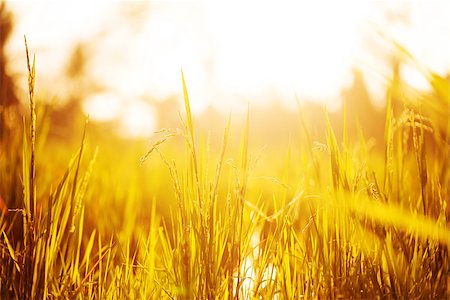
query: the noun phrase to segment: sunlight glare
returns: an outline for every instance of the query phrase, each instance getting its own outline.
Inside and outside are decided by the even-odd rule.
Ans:
[[[95,94],[86,99],[83,104],[84,111],[90,116],[93,120],[103,122],[107,121],[111,121],[119,116],[121,105],[120,100],[115,93],[108,92],[108,93]]]
[[[120,118],[120,129],[121,133],[125,136],[134,137],[143,137],[150,136],[156,129],[157,124],[156,115],[154,111],[150,105],[142,101],[136,100],[130,102],[125,108]]]
[[[409,85],[420,91],[429,91],[431,87],[427,79],[416,67],[408,65],[404,65],[401,70],[401,78]]]
[[[239,274],[241,278],[239,291],[240,295],[243,299],[252,299],[255,294],[255,289],[259,288],[263,290],[270,287],[276,281],[277,275],[277,268],[271,263],[266,261],[266,265],[258,265],[261,260],[259,256],[261,251],[260,244],[260,229],[253,231],[250,242],[253,251],[246,256],[244,258],[240,268],[240,274],[235,271],[234,286],[235,291],[238,283],[237,279]],[[274,300],[279,299],[279,292],[275,290],[273,297]]]
[[[324,102],[336,101],[341,88],[350,82],[350,67],[352,58],[359,46],[358,41],[355,37],[357,25],[363,20],[364,7],[356,4],[352,10],[339,4],[330,4],[326,9],[320,4],[308,4],[297,2],[288,5],[258,4],[257,10],[254,5],[240,5],[238,11],[233,5],[210,5],[208,13],[208,23],[215,34],[213,38],[217,47],[216,77],[218,86],[225,90],[244,95],[248,98],[255,97],[256,101],[267,100],[267,95],[271,95],[274,90],[279,91],[287,101],[292,101],[292,91],[298,91],[303,98]],[[252,16],[250,21],[248,15]]]
[[[89,64],[83,76],[102,88],[116,92],[118,96],[133,99],[147,98],[159,102],[176,98],[182,104],[180,74],[182,68],[188,85],[193,114],[198,115],[210,106],[222,112],[245,111],[250,103],[256,106],[274,101],[286,107],[296,109],[296,95],[301,102],[310,101],[325,104],[332,111],[341,106],[341,91],[352,83],[352,67],[362,70],[367,87],[373,99],[382,105],[385,101],[385,91],[393,70],[388,57],[392,50],[386,47],[386,40],[377,42],[376,31],[382,32],[403,45],[424,65],[443,75],[450,69],[450,40],[445,38],[450,31],[450,23],[446,21],[450,5],[444,1],[433,1],[433,5],[424,2],[392,4],[382,1],[315,2],[290,1],[277,4],[245,1],[221,4],[208,2],[170,3],[154,2],[142,3],[142,13],[127,17],[119,4],[109,5],[105,2],[70,6],[70,15],[66,5],[40,5],[17,2],[11,3],[11,9],[17,17],[16,27],[8,46],[9,55],[18,57],[17,62],[8,65],[9,73],[20,74],[25,78],[23,56],[23,33],[27,33],[32,51],[36,51],[39,82],[42,87],[51,87],[56,97],[66,94],[67,80],[61,77],[70,58],[71,50],[79,41],[89,46],[86,51]],[[402,73],[405,80],[415,88],[427,89],[426,82],[406,66]],[[108,107],[102,112],[107,114],[98,118],[109,118]],[[92,109],[92,103],[84,105],[87,112]]]

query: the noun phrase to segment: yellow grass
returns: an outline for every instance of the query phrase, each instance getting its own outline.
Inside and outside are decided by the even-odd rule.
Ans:
[[[344,112],[342,140],[338,138],[325,110],[326,142],[313,140],[304,117],[308,112],[299,110],[299,128],[291,128],[298,139],[277,148],[277,157],[265,156],[253,147],[250,109],[238,144],[234,143],[231,116],[223,127],[224,135],[216,140],[196,125],[191,111],[187,83],[181,73],[185,111],[180,121],[180,129],[165,129],[151,146],[112,137],[105,141],[92,136],[88,125],[66,141],[48,139],[38,125],[53,127],[48,118],[39,119],[39,101],[34,98],[35,63],[30,64],[27,48],[30,115],[9,140],[1,140],[0,164],[2,197],[9,209],[0,215],[0,298],[35,299],[210,299],[395,298],[414,299],[450,297],[450,208],[449,204],[450,192],[450,120],[442,109],[449,105],[449,82],[423,68],[434,89],[433,94],[423,95],[423,101],[417,105],[391,92],[388,102],[383,141],[379,141],[379,149],[369,149],[368,138],[360,129],[357,136],[348,134],[348,114]],[[404,109],[398,113],[393,108],[394,101],[402,101]],[[265,165],[264,174],[258,171],[258,165]],[[75,139],[80,146],[72,148]]]

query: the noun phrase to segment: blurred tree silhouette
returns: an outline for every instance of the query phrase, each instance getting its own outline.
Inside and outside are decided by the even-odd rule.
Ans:
[[[52,130],[50,130],[50,136],[58,138],[66,137],[70,134],[78,131],[83,125],[85,117],[82,106],[82,102],[90,95],[103,89],[103,88],[89,76],[89,64],[93,51],[92,46],[96,41],[86,40],[88,41],[80,41],[76,42],[71,51],[64,69],[64,78],[65,94],[61,95],[59,99],[59,103],[52,108],[51,113],[51,118]]]
[[[14,84],[14,79],[7,71],[7,60],[5,52],[5,46],[12,32],[13,26],[13,17],[6,7],[5,1],[0,0],[0,168],[3,170],[0,173],[0,198],[3,204],[3,210],[22,206],[23,196],[23,190],[21,180],[16,171],[20,169],[22,164],[22,155],[21,151],[11,151],[21,144],[22,136],[16,132],[21,132],[22,126],[21,117],[23,108],[16,94],[16,90]],[[7,224],[14,224],[6,229],[18,233],[10,240],[14,245],[22,236],[23,225],[20,221],[22,217],[21,213],[8,213],[3,221]]]
[[[364,133],[370,137],[374,137],[377,140],[383,140],[383,130],[379,130],[384,127],[384,118],[385,112],[377,110],[374,106],[365,82],[363,74],[359,69],[355,68],[353,70],[353,80],[352,84],[349,88],[342,90],[341,95],[343,100],[346,105],[347,113],[347,124],[349,133],[352,137],[357,135],[357,126],[361,126]],[[340,112],[339,118],[341,121],[343,117]]]
[[[5,2],[0,1],[0,140],[6,137],[9,130],[14,124],[17,116],[15,115],[19,101],[16,95],[14,87],[14,82],[11,76],[7,72],[6,66],[7,62],[6,61],[5,50],[6,43],[12,31],[13,25],[13,19],[11,14],[7,11]]]

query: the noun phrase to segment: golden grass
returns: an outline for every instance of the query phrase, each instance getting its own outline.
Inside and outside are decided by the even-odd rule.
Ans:
[[[191,111],[187,85],[181,73],[185,110],[183,129],[168,129],[160,132],[163,136],[145,150],[142,145],[112,141],[109,149],[92,147],[86,122],[79,148],[57,178],[40,175],[63,168],[54,157],[58,153],[67,154],[67,146],[50,144],[52,152],[44,148],[46,139],[36,126],[36,102],[34,98],[35,62],[30,64],[27,46],[29,81],[30,119],[24,121],[23,137],[2,141],[0,167],[4,180],[0,185],[3,199],[10,209],[0,214],[0,298],[35,299],[69,298],[74,299],[225,299],[376,298],[450,298],[450,208],[449,204],[450,160],[449,154],[450,121],[440,109],[449,104],[448,82],[424,69],[435,91],[416,107],[405,100],[404,114],[395,114],[391,104],[398,95],[392,94],[388,101],[385,129],[384,154],[369,150],[362,131],[357,139],[348,135],[345,112],[343,141],[338,140],[326,112],[326,144],[312,140],[301,109],[298,116],[301,127],[300,148],[288,145],[280,160],[264,161],[267,157],[255,155],[252,148],[249,111],[239,147],[230,147],[231,116],[225,126],[220,148],[212,151],[210,136],[198,135]],[[257,163],[265,162],[274,173],[269,176],[257,175]],[[120,145],[120,159],[113,153]],[[23,195],[9,199],[22,189]]]

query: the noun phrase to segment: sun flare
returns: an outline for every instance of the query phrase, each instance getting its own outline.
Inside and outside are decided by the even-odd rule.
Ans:
[[[383,106],[386,78],[390,78],[389,64],[379,62],[383,51],[374,37],[376,31],[391,32],[393,37],[406,45],[427,65],[431,65],[441,73],[450,68],[450,60],[446,54],[450,49],[450,42],[437,38],[450,31],[450,25],[444,21],[449,4],[435,1],[436,9],[432,11],[427,5],[385,4],[376,2],[352,1],[346,4],[330,2],[309,3],[292,1],[280,4],[245,2],[237,4],[197,3],[185,3],[179,4],[158,2],[109,5],[105,3],[91,3],[88,10],[84,5],[70,5],[71,16],[64,18],[65,5],[56,5],[50,10],[45,10],[46,22],[35,22],[44,12],[44,6],[16,4],[11,5],[18,15],[17,33],[32,32],[33,44],[40,50],[39,63],[50,66],[41,74],[42,83],[58,83],[72,45],[80,39],[88,46],[89,64],[87,72],[92,81],[118,93],[125,107],[131,100],[146,97],[160,102],[180,95],[179,71],[183,69],[189,84],[193,112],[198,115],[211,106],[222,111],[244,111],[248,103],[263,104],[274,101],[290,108],[296,108],[296,96],[302,101],[313,101],[325,104],[333,110],[341,107],[341,91],[352,83],[352,68],[362,69],[373,99]],[[402,73],[408,83],[420,89],[430,89],[425,80],[412,68],[405,67]],[[10,53],[20,53],[22,34],[14,34],[9,45]],[[21,72],[20,64],[9,65],[11,72]],[[102,113],[94,113],[92,104],[87,104],[89,112],[94,118]],[[63,87],[56,84],[54,88],[58,94],[63,94]],[[428,48],[418,42],[427,39]],[[428,34],[426,30],[440,33],[435,36]],[[50,27],[55,23],[64,24],[57,27]],[[111,109],[98,107],[102,112]],[[429,17],[432,12],[436,12],[434,18]],[[50,38],[52,47],[47,43]]]

